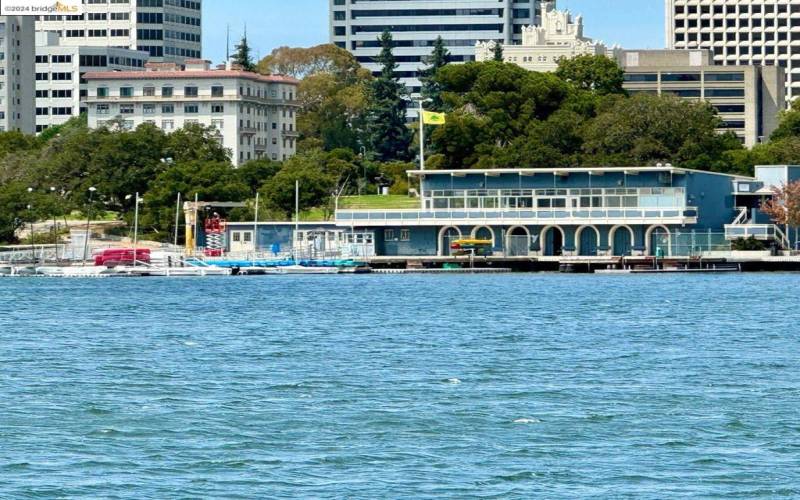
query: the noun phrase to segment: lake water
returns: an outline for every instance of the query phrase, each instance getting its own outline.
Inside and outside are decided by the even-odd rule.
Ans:
[[[592,276],[530,274],[483,276],[330,276],[90,280],[0,279],[0,357],[0,498],[254,498],[277,497],[350,498],[681,498],[800,497],[800,274],[692,276]]]

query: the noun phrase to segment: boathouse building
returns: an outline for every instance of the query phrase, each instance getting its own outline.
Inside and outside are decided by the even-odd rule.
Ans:
[[[759,212],[760,202],[772,194],[772,187],[800,177],[800,167],[758,167],[756,178],[677,168],[668,165],[629,168],[523,169],[411,171],[408,175],[419,182],[420,208],[416,210],[337,210],[336,225],[357,231],[375,230],[375,254],[386,256],[448,256],[453,241],[464,238],[491,240],[495,254],[510,257],[688,255],[692,252],[730,249],[731,239],[752,236],[764,240],[777,240],[787,246],[793,244],[786,235]]]
[[[419,207],[411,209],[338,209],[334,221],[301,223],[281,222],[232,222],[227,225],[225,251],[233,254],[268,253],[274,249],[300,251],[302,255],[330,257],[337,254],[358,258],[449,257],[453,242],[463,239],[490,240],[494,257],[546,260],[635,256],[693,257],[731,251],[731,241],[751,236],[769,246],[786,249],[798,247],[797,233],[775,224],[759,207],[773,195],[775,187],[800,179],[800,166],[757,166],[754,177],[723,174],[660,165],[656,166],[554,169],[432,170],[408,172],[409,180],[419,196]]]

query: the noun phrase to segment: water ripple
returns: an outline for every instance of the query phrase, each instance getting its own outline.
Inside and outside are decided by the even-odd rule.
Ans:
[[[169,280],[0,280],[0,300],[7,305],[0,319],[0,498],[247,498],[270,497],[353,498],[787,498],[800,496],[797,456],[800,451],[800,345],[796,329],[800,292],[797,275],[663,276],[603,277],[536,274],[495,276],[316,276]]]

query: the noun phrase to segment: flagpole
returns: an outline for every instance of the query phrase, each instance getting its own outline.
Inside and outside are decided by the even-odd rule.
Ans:
[[[419,104],[419,117],[420,121],[419,125],[420,129],[419,135],[420,141],[420,170],[425,171],[425,164],[424,141],[425,143],[424,134],[424,114],[423,101],[424,100],[420,99]]]

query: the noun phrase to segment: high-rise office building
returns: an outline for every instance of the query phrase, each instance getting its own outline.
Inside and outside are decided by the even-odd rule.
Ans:
[[[330,37],[332,43],[351,52],[362,65],[373,72],[379,71],[380,67],[372,61],[381,50],[377,39],[384,30],[392,32],[398,66],[397,76],[413,93],[420,90],[419,70],[426,67],[425,58],[430,55],[434,41],[438,36],[442,37],[451,55],[451,62],[473,61],[475,57],[475,45],[480,41],[493,41],[505,44],[520,43],[522,39],[523,27],[538,24],[541,0],[379,0],[366,2],[354,0],[330,0]]]
[[[84,13],[80,15],[50,15],[37,17],[36,29],[40,31],[51,31],[60,34],[62,45],[119,47],[148,52],[152,62],[181,62],[185,59],[201,58],[201,0],[93,0],[84,3]]]
[[[59,37],[55,32],[36,32],[36,133],[40,132],[52,126],[63,124],[71,118],[87,111],[85,100],[87,96],[87,83],[82,77],[86,72],[115,71],[144,71],[145,65],[149,57],[148,53],[124,48],[93,46],[62,46]]]
[[[787,71],[786,98],[789,102],[800,95],[800,0],[666,0],[666,37],[668,49],[711,49],[714,53],[714,63],[724,65],[782,66]]]
[[[32,83],[34,75],[35,57],[34,47],[35,35],[33,18],[29,16],[0,16],[0,131],[6,131],[17,130],[26,133],[33,133],[35,126],[34,116],[35,98],[34,89]]]

